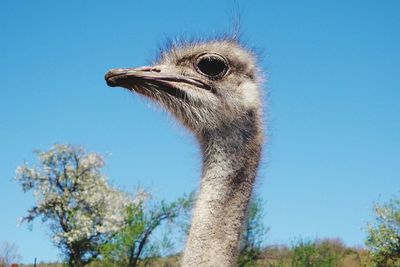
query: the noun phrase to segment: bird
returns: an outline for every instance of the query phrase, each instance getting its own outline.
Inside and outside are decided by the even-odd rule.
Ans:
[[[263,110],[263,76],[256,54],[236,38],[225,37],[206,40],[175,42],[165,50],[161,51],[157,60],[149,66],[130,68],[120,68],[110,69],[104,77],[109,87],[122,87],[150,99],[170,113],[194,135],[200,147],[202,158],[202,172],[191,224],[181,263],[183,267],[214,266],[227,267],[236,266],[241,236],[245,222],[248,208],[255,182],[260,161],[264,139]]]

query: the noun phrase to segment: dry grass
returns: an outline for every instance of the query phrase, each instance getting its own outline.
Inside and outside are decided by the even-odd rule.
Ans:
[[[285,245],[275,246],[269,246],[264,249],[259,259],[252,264],[246,266],[265,267],[300,267],[304,266],[311,267],[366,267],[371,266],[371,260],[368,253],[365,249],[349,247],[345,246],[341,240],[337,239],[325,239],[308,242],[301,241],[297,244],[290,247]],[[170,256],[170,257],[151,259],[145,264],[139,265],[142,267],[171,267],[180,266],[180,255]],[[49,264],[39,263],[36,267],[66,267],[59,263],[47,263]],[[113,267],[115,266],[106,266],[100,261],[91,263],[89,267]],[[299,252],[304,259],[309,260],[306,264],[299,261]],[[33,267],[33,265],[20,265],[26,267]]]

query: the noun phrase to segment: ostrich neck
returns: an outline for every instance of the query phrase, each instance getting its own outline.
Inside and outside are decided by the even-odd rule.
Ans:
[[[262,135],[261,130],[257,130],[254,124],[250,131],[241,131],[236,126],[225,131],[218,131],[206,134],[201,140],[203,155],[203,171],[200,190],[197,201],[183,260],[182,266],[186,267],[199,266],[218,266],[222,267],[235,266],[241,235],[252,190],[260,157],[262,141]]]

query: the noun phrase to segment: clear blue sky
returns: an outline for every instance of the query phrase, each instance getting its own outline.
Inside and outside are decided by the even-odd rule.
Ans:
[[[362,245],[365,237],[362,229],[372,217],[372,202],[388,199],[400,191],[400,1],[255,1],[240,1],[243,36],[246,43],[260,52],[262,66],[268,78],[265,88],[270,92],[267,104],[268,139],[256,191],[265,199],[265,224],[271,227],[267,243],[289,243],[296,237],[341,237],[348,245]],[[13,180],[16,167],[24,161],[34,162],[32,151],[36,149],[46,150],[55,142],[85,145],[90,150],[108,154],[106,172],[114,184],[129,190],[140,184],[150,188],[159,197],[171,200],[196,188],[200,172],[200,158],[193,137],[167,116],[141,99],[122,90],[107,88],[103,77],[108,68],[146,65],[153,58],[166,38],[184,35],[216,35],[230,28],[234,1],[94,1],[1,1],[0,6],[0,217],[0,242],[7,240],[17,243],[25,262],[32,262],[35,256],[40,260],[57,260],[58,251],[52,246],[45,228],[38,221],[30,232],[26,226],[16,227],[17,220],[33,203],[32,195],[23,193]]]

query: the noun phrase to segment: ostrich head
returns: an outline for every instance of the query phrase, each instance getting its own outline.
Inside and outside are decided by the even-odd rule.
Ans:
[[[235,266],[240,236],[260,159],[263,137],[260,80],[255,58],[252,53],[245,49],[234,40],[215,40],[206,42],[175,45],[167,51],[161,54],[160,59],[152,66],[111,70],[104,76],[109,86],[120,86],[143,95],[158,103],[172,114],[196,135],[202,147],[203,157],[203,165],[202,180],[190,231],[182,263],[184,267],[205,266]]]
[[[248,118],[261,117],[261,109],[259,85],[260,81],[259,74],[253,54],[239,45],[235,40],[217,40],[200,43],[192,43],[172,46],[170,50],[162,53],[159,59],[154,65],[136,68],[125,68],[111,69],[105,76],[108,85],[113,87],[120,86],[143,95],[159,103],[199,137],[210,131],[234,126],[246,122]]]

